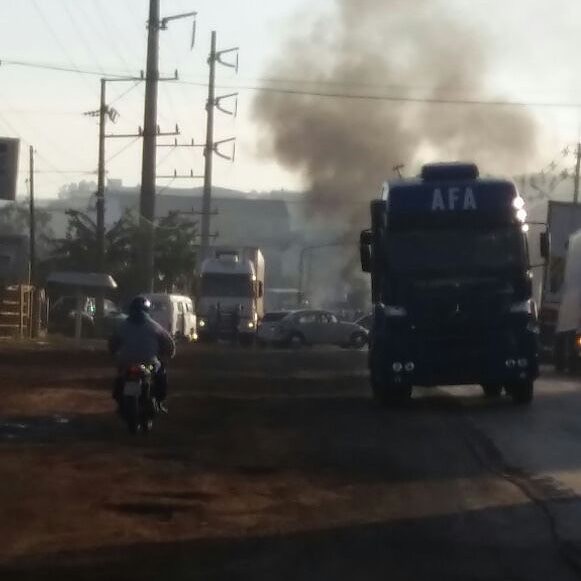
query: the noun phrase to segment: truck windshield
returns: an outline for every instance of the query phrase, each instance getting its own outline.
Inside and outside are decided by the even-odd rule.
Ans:
[[[207,297],[249,297],[253,296],[253,286],[250,275],[246,274],[234,274],[212,273],[202,275],[201,294]]]
[[[432,271],[456,273],[522,269],[528,267],[526,259],[526,249],[522,232],[516,227],[490,230],[452,229],[431,229],[400,232],[393,232],[389,238],[388,245],[389,266],[396,271]]]

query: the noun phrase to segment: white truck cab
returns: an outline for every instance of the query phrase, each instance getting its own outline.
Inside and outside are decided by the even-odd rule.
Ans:
[[[244,248],[242,249],[214,249],[214,255],[203,262],[201,270],[200,284],[197,304],[198,328],[200,339],[238,338],[241,343],[253,343],[258,325],[264,314],[264,259],[261,251],[256,248]]]

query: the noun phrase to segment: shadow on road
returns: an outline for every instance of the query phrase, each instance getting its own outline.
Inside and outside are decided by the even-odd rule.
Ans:
[[[490,509],[401,521],[357,524],[304,532],[165,543],[148,543],[109,547],[93,551],[40,556],[0,569],[0,577],[5,581],[104,581],[166,580],[171,581],[201,580],[224,581],[318,580],[351,581],[420,580],[443,581],[526,579],[530,581],[563,580],[575,579],[573,572],[577,565],[575,547],[564,544],[554,536],[538,509],[530,505]]]

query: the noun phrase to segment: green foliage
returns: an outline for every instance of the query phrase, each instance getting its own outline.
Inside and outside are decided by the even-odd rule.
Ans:
[[[184,218],[177,212],[171,212],[157,222],[155,240],[155,266],[158,280],[159,290],[166,292],[170,292],[175,289],[191,290],[193,282],[193,277],[196,264],[197,249],[196,242],[198,233],[196,224]]]
[[[197,225],[180,216],[178,212],[172,212],[156,223],[155,250],[156,290],[170,292],[177,289],[190,292],[192,284],[196,260]],[[52,269],[73,270],[85,272],[95,271],[97,244],[97,231],[95,221],[85,213],[70,209],[67,213],[69,221],[65,238],[54,241],[51,262]],[[105,234],[105,253],[108,272],[115,278],[122,292],[138,292],[134,287],[137,276],[136,270],[139,242],[139,228],[137,219],[131,211],[127,211]]]

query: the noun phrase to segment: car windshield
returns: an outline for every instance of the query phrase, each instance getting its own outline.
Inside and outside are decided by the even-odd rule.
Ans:
[[[156,300],[152,300],[154,301],[151,301],[151,306],[150,310],[152,313],[156,313],[167,312],[168,310],[168,303],[163,301]]]
[[[251,297],[253,293],[253,283],[249,274],[237,274],[210,273],[202,275],[201,294],[207,297]]]
[[[277,322],[285,318],[288,314],[287,312],[274,312],[270,313],[266,313],[263,318],[263,322]]]
[[[432,229],[397,232],[392,233],[388,241],[388,258],[390,267],[397,271],[438,271],[459,273],[471,271],[488,271],[521,268],[525,265],[524,235],[516,228],[511,227],[491,230],[449,229]]]

